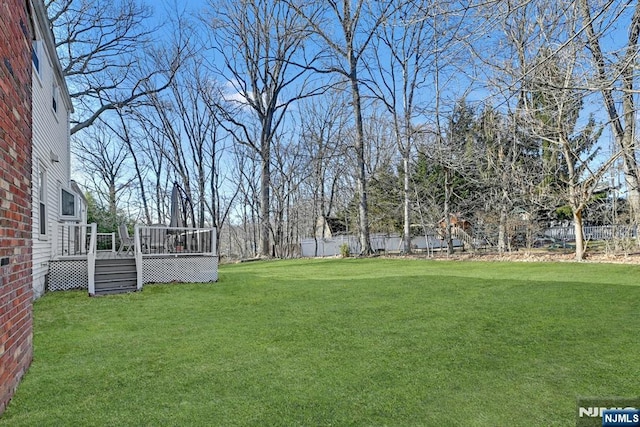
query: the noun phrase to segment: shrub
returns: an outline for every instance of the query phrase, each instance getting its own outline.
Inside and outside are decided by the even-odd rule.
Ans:
[[[340,245],[340,253],[343,258],[351,257],[350,256],[350,248],[348,244],[346,243],[342,243],[344,244]]]

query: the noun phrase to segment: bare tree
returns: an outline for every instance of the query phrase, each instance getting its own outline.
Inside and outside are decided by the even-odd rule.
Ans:
[[[592,116],[582,130],[578,128],[577,122],[583,103],[583,94],[575,88],[575,70],[577,59],[574,49],[567,47],[555,58],[545,58],[546,65],[537,69],[531,77],[532,82],[529,86],[531,96],[524,97],[523,109],[528,115],[529,122],[527,127],[534,137],[541,139],[543,143],[550,144],[558,152],[560,159],[553,173],[561,187],[561,198],[567,201],[572,210],[576,245],[575,256],[576,260],[582,260],[585,254],[583,224],[583,213],[603,175],[619,155],[614,155],[607,160],[596,170],[592,170],[591,166],[598,150],[593,148],[601,134]]]
[[[224,111],[224,120],[219,122],[234,136],[236,142],[247,146],[259,155],[261,164],[260,203],[260,243],[258,251],[261,256],[270,256],[271,215],[270,184],[271,177],[272,145],[274,137],[285,120],[287,111],[292,103],[314,93],[307,88],[304,68],[293,65],[301,53],[307,34],[301,21],[285,2],[278,0],[220,0],[211,2],[211,8],[215,11],[208,23],[213,32],[212,39],[215,51],[221,60],[213,64],[216,74],[228,84],[229,91],[220,93],[220,98],[229,101],[219,103],[220,111]]]
[[[232,178],[237,184],[239,193],[238,200],[232,215],[240,220],[239,226],[235,227],[236,246],[241,257],[255,256],[258,252],[259,237],[260,197],[260,161],[255,151],[244,145],[240,144],[234,144],[233,149],[234,169]]]
[[[116,110],[118,122],[114,123],[104,120],[99,121],[113,136],[118,138],[121,144],[127,149],[135,174],[135,180],[138,184],[138,190],[144,218],[149,225],[152,221],[145,183],[145,178],[144,157],[138,154],[136,141],[140,140],[144,138],[135,126],[130,126],[129,120],[131,117],[126,114],[123,110]]]
[[[411,253],[411,201],[414,195],[411,186],[411,160],[416,132],[416,120],[421,113],[419,92],[426,87],[427,77],[433,66],[432,39],[434,29],[430,22],[435,18],[435,2],[428,0],[413,2],[406,2],[402,0],[396,0],[397,5],[387,24],[382,26],[373,42],[372,55],[374,59],[367,64],[371,76],[371,88],[392,116],[396,142],[402,159],[403,179],[403,252]],[[440,16],[447,13],[440,8]]]
[[[311,67],[315,72],[337,74],[350,83],[355,131],[355,150],[357,170],[356,179],[358,199],[359,227],[359,237],[362,254],[367,255],[371,253],[371,247],[369,235],[369,219],[367,193],[367,179],[365,161],[366,144],[363,126],[363,105],[361,92],[362,80],[359,73],[363,65],[363,59],[377,31],[387,20],[394,7],[393,2],[371,2],[364,0],[334,0],[330,1],[314,0],[302,6],[297,2],[287,0],[300,16],[304,18],[314,33],[323,44],[323,54],[326,62],[320,67]]]
[[[604,5],[598,4],[596,9],[589,0],[577,0],[588,42],[587,49],[591,53],[595,74],[593,83],[600,91],[615,139],[621,150],[629,203],[633,220],[636,225],[640,223],[640,170],[636,156],[637,145],[635,132],[637,116],[636,112],[638,51],[640,34],[640,2],[608,2]],[[618,28],[629,28],[626,46],[622,46],[619,52],[617,45],[612,52],[606,52],[603,47],[605,38]],[[613,37],[620,40],[620,35]]]
[[[195,226],[204,227],[209,217],[215,224],[216,215],[207,207],[211,205],[210,182],[219,172],[216,161],[220,155],[218,143],[219,133],[216,126],[216,110],[211,108],[210,93],[212,89],[199,59],[194,57],[185,61],[182,68],[175,76],[169,88],[163,95],[150,95],[151,106],[131,113],[137,117],[137,122],[141,124],[148,138],[155,139],[155,147],[164,154],[164,158],[171,167],[165,171],[179,182],[194,205],[195,211]]]
[[[167,87],[180,62],[180,57],[183,53],[181,47],[170,52],[163,48],[152,48],[152,39],[156,31],[147,24],[152,16],[151,9],[138,0],[125,0],[117,2],[105,2],[97,0],[47,0],[46,6],[56,41],[56,45],[74,104],[75,114],[72,120],[71,134],[75,134],[91,125],[106,112],[142,102],[149,95],[161,91]],[[148,58],[160,55],[169,55],[174,59],[169,61],[167,69],[159,69],[156,64],[150,64]]]
[[[318,238],[327,238],[325,223],[331,218],[336,216],[340,199],[343,177],[347,174],[348,164],[344,159],[348,154],[344,144],[347,134],[348,113],[343,91],[338,90],[329,92],[329,96],[324,97],[307,102],[299,110],[299,131],[303,154],[309,166],[310,173],[303,187],[311,200],[311,217],[312,223],[306,231],[307,236],[314,236],[317,250]]]
[[[434,121],[425,131],[435,133],[427,156],[442,168],[443,190],[442,209],[444,228],[444,237],[447,243],[447,254],[453,254],[453,225],[451,221],[453,210],[453,200],[455,193],[456,177],[468,168],[470,156],[466,149],[470,135],[469,118],[472,114],[466,103],[466,96],[473,81],[460,80],[457,71],[460,66],[458,62],[462,41],[466,40],[470,27],[465,22],[469,5],[443,15],[446,19],[433,19],[432,53],[433,68],[430,76],[433,84],[433,102],[431,113]],[[447,105],[453,97],[454,105]],[[450,89],[457,86],[457,90]]]
[[[274,197],[274,225],[273,229],[274,255],[281,258],[295,256],[294,248],[297,242],[297,203],[301,185],[311,173],[302,153],[302,146],[284,135],[277,138],[273,148],[273,171],[271,184]]]
[[[81,162],[83,170],[92,182],[85,185],[97,195],[100,202],[107,207],[109,213],[114,219],[117,215],[120,197],[127,192],[134,178],[126,173],[128,166],[128,150],[107,127],[101,125],[95,127],[81,142],[74,153]]]
[[[144,213],[148,224],[163,223],[169,219],[169,197],[171,185],[170,163],[167,157],[167,151],[163,144],[165,140],[160,127],[150,125],[149,118],[153,116],[145,109],[134,109],[122,115],[123,120],[128,128],[129,137],[127,146],[130,152],[134,152],[140,166],[142,182],[138,185],[145,188],[145,195],[140,198],[146,197],[146,205],[149,212]]]
[[[528,153],[538,164],[529,163],[538,175],[531,175],[531,187],[541,195],[538,200],[548,212],[555,211],[559,203],[566,203],[572,210],[576,241],[576,259],[580,260],[584,258],[583,213],[606,169],[616,160],[617,156],[605,157],[600,167],[594,167],[600,131],[593,117],[587,119],[581,117],[586,98],[591,91],[588,87],[588,62],[581,54],[586,44],[582,33],[589,33],[588,25],[578,23],[581,7],[577,2],[557,2],[540,0],[533,2],[510,2],[496,9],[491,7],[488,21],[495,22],[497,15],[502,33],[500,48],[496,54],[504,60],[496,60],[491,63],[493,82],[500,93],[505,95],[505,102],[513,112],[511,120],[515,126],[514,139],[521,147],[512,152]],[[507,193],[503,190],[503,207],[507,205]]]
[[[241,191],[239,185],[234,185],[225,166],[227,162],[223,160],[228,150],[226,142],[229,138],[223,134],[223,129],[217,123],[221,115],[211,98],[216,92],[203,88],[201,94],[210,116],[214,118],[214,124],[208,136],[208,142],[204,148],[204,157],[203,161],[205,168],[209,170],[209,195],[203,199],[212,219],[212,226],[218,230],[217,236],[217,247],[220,247],[222,236],[221,231],[228,220],[235,201]],[[224,191],[225,187],[230,191]]]

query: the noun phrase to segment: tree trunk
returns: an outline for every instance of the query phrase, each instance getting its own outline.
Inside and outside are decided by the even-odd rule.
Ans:
[[[450,207],[450,199],[452,191],[451,185],[450,174],[450,169],[445,167],[445,172],[444,176],[445,180],[445,190],[444,211],[445,223],[446,225],[445,236],[447,243],[447,251],[448,255],[452,255],[454,252],[453,244],[452,229]]]
[[[361,255],[370,255],[372,252],[370,244],[370,238],[368,214],[367,188],[364,151],[364,138],[363,121],[361,107],[361,102],[358,82],[355,69],[356,65],[352,58],[351,77],[351,84],[354,108],[356,131],[356,137],[355,146],[357,166],[356,185],[359,197],[358,207],[359,217],[359,236],[361,251]]]
[[[500,210],[500,213],[498,229],[498,250],[501,254],[506,252],[507,248],[507,239],[508,235],[507,230],[507,217],[508,219],[507,211],[507,207],[504,203],[504,196],[503,198],[503,203]],[[504,189],[503,192],[507,192]]]
[[[116,185],[114,180],[110,180],[112,181],[109,184],[108,193],[108,197],[109,213],[115,221],[117,214],[116,191]]]
[[[636,75],[637,57],[638,42],[640,37],[640,3],[636,3],[634,14],[631,23],[629,31],[629,39],[625,56],[625,62],[621,73],[622,79],[622,87],[624,91],[622,104],[625,126],[625,131],[621,145],[623,153],[625,177],[627,186],[629,193],[628,199],[633,220],[636,225],[640,223],[640,170],[636,156],[636,148],[635,133],[637,114],[635,104],[634,97],[637,96],[634,92],[634,80]]]
[[[204,229],[205,223],[205,212],[206,210],[205,199],[206,177],[202,161],[202,157],[198,166],[198,190],[199,194],[198,209],[198,217],[197,226]]]
[[[409,149],[406,149],[404,155],[403,163],[404,173],[404,225],[403,248],[403,252],[406,254],[411,254],[411,232],[410,223],[411,219],[410,215],[411,211],[410,186],[410,179],[409,175],[410,169]]]
[[[578,209],[573,208],[573,213],[574,226],[576,250],[575,251],[575,259],[578,261],[583,261],[585,253],[584,240],[583,226],[582,209],[578,208]]]
[[[258,251],[260,256],[267,257],[271,256],[270,245],[270,163],[269,158],[270,160],[269,145],[264,145],[262,151],[260,193],[260,239]]]
[[[146,223],[150,225],[152,221],[147,199],[142,170],[139,163],[137,153],[132,144],[128,128],[121,111],[119,109],[118,114],[122,128],[123,134],[118,137],[126,144],[133,161],[137,180],[138,182],[140,195],[143,206],[143,211]],[[109,125],[107,126],[113,130],[113,128]]]

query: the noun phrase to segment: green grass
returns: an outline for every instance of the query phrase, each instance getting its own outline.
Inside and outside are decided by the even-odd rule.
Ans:
[[[0,422],[0,426],[183,425],[329,425],[524,426],[575,425],[576,399],[580,396],[638,396],[640,372],[640,266],[564,263],[500,263],[370,259],[335,259],[262,262],[222,266],[217,284],[177,285],[147,285],[142,293],[89,299],[84,292],[51,293],[34,303],[34,362]]]

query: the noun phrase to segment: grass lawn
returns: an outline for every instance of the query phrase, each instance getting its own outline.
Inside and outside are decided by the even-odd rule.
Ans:
[[[333,259],[261,262],[221,266],[219,283],[190,285],[147,285],[141,293],[89,299],[85,292],[50,293],[36,302],[34,309],[34,361],[2,419],[0,425],[56,426],[127,425],[273,425],[526,426],[575,425],[576,397],[637,397],[640,392],[640,266],[580,263],[500,263],[373,259]]]

